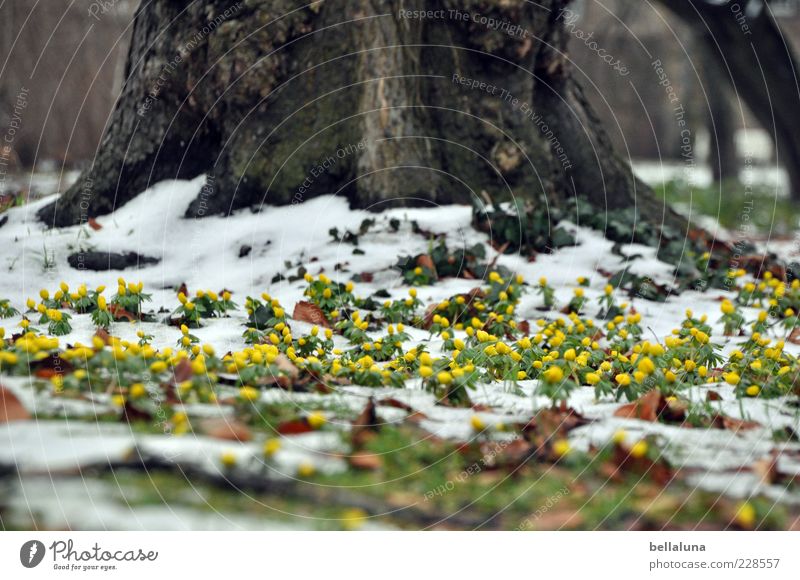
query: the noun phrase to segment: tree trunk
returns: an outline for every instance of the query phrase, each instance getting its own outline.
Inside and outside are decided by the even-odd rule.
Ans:
[[[708,102],[708,122],[707,126],[710,138],[709,162],[711,167],[713,182],[738,182],[739,163],[736,147],[735,136],[738,125],[734,102],[724,75],[713,57],[709,54],[706,46],[702,46],[703,55],[703,75],[705,82],[705,92]]]
[[[785,168],[789,176],[790,193],[794,199],[800,200],[800,132],[796,130],[800,100],[797,72],[800,68],[792,51],[771,14],[761,2],[736,2],[713,0],[659,0],[663,4],[692,28],[705,44],[707,50],[716,61],[733,92],[744,101],[764,129],[768,131],[774,140],[777,159]]]
[[[125,84],[106,135],[91,168],[57,202],[41,211],[41,219],[56,225],[72,224],[112,211],[156,181],[208,173],[213,177],[186,215],[224,214],[236,208],[295,203],[326,192],[346,196],[354,206],[378,210],[389,205],[437,204],[518,197],[535,200],[543,210],[581,194],[600,209],[637,207],[653,225],[667,223],[681,230],[687,225],[633,176],[630,166],[615,155],[600,121],[572,76],[564,50],[566,39],[561,12],[569,0],[487,2],[478,0],[329,0],[305,6],[301,1],[251,0],[234,5],[220,0],[202,2],[154,0],[143,2],[136,15]],[[429,11],[425,19],[412,14],[415,9]]]

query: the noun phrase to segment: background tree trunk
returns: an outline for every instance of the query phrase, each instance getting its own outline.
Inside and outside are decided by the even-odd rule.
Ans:
[[[41,211],[40,218],[54,225],[68,225],[114,210],[156,181],[208,173],[214,177],[186,214],[226,213],[240,207],[295,203],[328,192],[346,196],[354,206],[377,209],[390,205],[468,202],[488,196],[499,201],[518,196],[541,204],[542,210],[580,194],[602,210],[636,206],[649,222],[685,228],[685,221],[665,207],[614,152],[601,123],[574,79],[564,50],[566,39],[561,12],[568,0],[486,2],[477,0],[329,0],[304,7],[302,1],[251,0],[245,3],[144,0],[137,13],[124,87],[95,163],[59,201]],[[436,17],[414,18],[413,10],[441,11]],[[508,25],[489,27],[484,18]]]
[[[708,102],[708,121],[707,126],[710,138],[709,163],[711,168],[714,183],[738,181],[740,169],[735,138],[738,125],[733,95],[731,95],[730,87],[716,61],[709,53],[706,46],[702,44],[703,58],[703,77],[705,81],[705,92]]]
[[[800,100],[800,89],[798,83],[798,62],[771,13],[762,2],[721,2],[717,0],[660,0],[660,2],[688,24],[702,40],[709,54],[715,59],[726,81],[736,96],[742,99],[762,126],[773,137],[778,162],[784,166],[789,176],[790,193],[794,199],[800,200],[800,132],[796,130]]]

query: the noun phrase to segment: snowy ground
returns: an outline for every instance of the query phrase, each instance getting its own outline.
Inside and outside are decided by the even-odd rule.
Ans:
[[[457,206],[392,210],[378,215],[349,210],[344,200],[325,196],[296,206],[269,208],[259,215],[244,210],[229,218],[182,219],[185,210],[204,184],[203,176],[190,181],[159,183],[111,215],[97,219],[102,228],[78,227],[46,230],[35,218],[36,211],[53,197],[10,210],[0,232],[0,295],[19,309],[42,288],[55,289],[59,283],[113,286],[118,276],[141,281],[153,296],[152,309],[171,311],[178,305],[174,289],[184,283],[191,289],[229,289],[240,306],[246,296],[269,292],[290,311],[303,297],[304,281],[270,283],[274,276],[294,274],[301,264],[313,275],[323,272],[333,279],[348,282],[354,274],[372,273],[373,282],[356,284],[356,295],[365,296],[385,287],[394,298],[405,298],[408,290],[394,266],[399,255],[426,253],[429,242],[411,231],[411,219],[427,230],[447,235],[448,245],[455,247],[489,241],[487,236],[472,229],[470,207]],[[0,425],[0,466],[16,466],[20,477],[9,491],[17,523],[34,517],[47,527],[175,529],[282,527],[281,523],[193,511],[191,507],[177,509],[129,508],[113,498],[114,486],[73,476],[85,467],[124,461],[136,448],[140,454],[212,474],[222,472],[219,455],[230,451],[239,456],[241,469],[260,469],[261,440],[238,444],[201,436],[183,437],[135,433],[125,424],[90,423],[77,420],[111,407],[109,398],[99,394],[87,401],[64,401],[34,390],[29,380],[0,376],[0,380],[31,412],[76,418],[72,421],[23,421]],[[800,443],[774,443],[772,431],[787,426],[800,432],[800,409],[781,399],[737,401],[730,388],[716,384],[725,415],[757,421],[762,427],[746,431],[704,430],[612,417],[620,403],[597,402],[590,387],[575,391],[569,405],[595,421],[569,433],[576,450],[606,442],[622,427],[633,441],[649,433],[657,436],[673,466],[686,470],[693,486],[742,499],[758,493],[783,503],[800,504],[800,493],[763,483],[750,467],[777,452],[782,473],[800,473]],[[533,263],[523,256],[500,255],[497,262],[533,281],[544,275],[555,288],[558,303],[568,303],[579,276],[589,277],[590,316],[607,280],[598,270],[619,271],[627,260],[611,254],[612,244],[598,233],[566,224],[575,234],[580,245],[537,256]],[[300,464],[311,462],[320,473],[336,473],[344,470],[342,439],[333,431],[286,437],[270,477],[293,478]],[[413,380],[403,389],[384,389],[381,395],[401,400],[428,417],[420,425],[434,435],[463,442],[475,436],[469,422],[475,411],[441,406]],[[491,409],[477,413],[488,423],[525,421],[550,402],[533,394],[537,381],[522,381],[518,391],[501,384],[481,385],[471,399]],[[705,293],[685,292],[661,304],[636,299],[635,304],[652,336],[663,338],[677,325],[687,307],[713,321],[719,318],[720,290]],[[118,252],[132,251],[161,260],[158,264],[136,270],[101,272],[79,271],[70,267],[66,257],[79,249]],[[261,396],[309,407],[362,409],[372,389],[344,385],[331,395],[269,391]],[[245,348],[242,334],[245,315],[239,310],[229,318],[209,320],[193,333],[221,353]],[[623,254],[642,256],[629,264],[634,273],[649,275],[659,282],[673,283],[672,266],[658,261],[652,248],[633,245],[622,248]],[[139,328],[154,336],[154,347],[173,347],[180,336],[179,328],[155,323],[114,323],[112,334],[132,341]],[[419,289],[419,298],[427,305],[476,287],[475,280],[449,279]],[[330,228],[357,230],[364,218],[378,218],[378,225],[360,239],[361,256],[352,245],[331,242]],[[95,330],[88,315],[75,315],[71,334],[62,338],[62,343],[89,342]],[[524,295],[516,317],[531,320],[541,317],[539,297],[531,291]],[[225,417],[228,408],[198,404],[185,409],[191,417]],[[380,411],[384,421],[402,420],[406,412],[386,407]],[[793,245],[785,243],[771,247],[792,259]],[[398,233],[389,232],[388,221],[395,217],[403,222]],[[428,340],[428,333],[411,329],[413,341]],[[8,331],[16,328],[20,317],[1,321]],[[691,397],[704,400],[705,389],[695,388]],[[239,258],[242,246],[252,247],[248,255]],[[787,345],[788,352],[800,353],[796,345]],[[305,333],[311,325],[294,322]]]

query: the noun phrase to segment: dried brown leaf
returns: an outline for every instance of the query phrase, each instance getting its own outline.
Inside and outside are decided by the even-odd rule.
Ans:
[[[31,418],[30,414],[11,391],[0,385],[0,423],[4,423],[22,420],[27,420]]]
[[[202,432],[210,437],[217,439],[245,442],[252,440],[252,434],[250,428],[245,424],[237,420],[221,418],[214,418],[201,421],[199,426]]]
[[[299,301],[295,305],[292,318],[296,320],[325,327],[331,327],[323,311],[317,305],[307,301]]]

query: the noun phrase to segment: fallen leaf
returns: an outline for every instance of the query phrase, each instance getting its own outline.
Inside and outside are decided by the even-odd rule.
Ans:
[[[736,432],[742,430],[749,430],[761,427],[761,424],[755,421],[742,420],[723,415],[716,415],[712,422],[721,428]]]
[[[323,311],[316,305],[307,301],[299,301],[295,305],[292,318],[296,320],[325,327],[331,327]]]
[[[516,468],[525,463],[531,456],[534,450],[529,442],[522,438],[518,438],[510,441],[499,441],[485,442],[480,445],[479,449],[481,456],[477,463],[481,469]]]
[[[250,441],[252,437],[251,431],[247,425],[239,421],[221,418],[214,418],[201,421],[199,425],[202,432],[210,437],[217,439],[244,442]]]
[[[299,370],[291,361],[285,354],[281,353],[275,358],[275,363],[279,370],[285,373],[290,379],[295,380],[299,377]]]
[[[653,389],[645,394],[635,401],[622,406],[613,413],[615,417],[631,418],[654,422],[658,420],[659,412],[659,407],[664,406],[663,396],[657,389]]]
[[[383,467],[383,459],[378,455],[364,451],[357,451],[348,457],[348,461],[351,466],[356,469],[371,471],[378,470]]]
[[[191,364],[187,359],[181,359],[178,364],[174,367],[173,376],[174,384],[178,384],[190,379],[194,375]]]
[[[580,528],[584,521],[584,519],[580,512],[572,508],[554,509],[538,514],[535,513],[524,521],[531,526],[522,529],[541,530],[548,530],[575,529]]]
[[[111,342],[111,336],[105,329],[101,328],[97,328],[95,335],[103,341],[108,346]]]
[[[386,398],[378,401],[377,404],[380,406],[384,406],[396,408],[404,410],[410,413],[415,411],[412,407],[406,403],[395,398]]]
[[[544,409],[538,412],[527,424],[522,427],[523,434],[531,434],[535,433],[547,439],[565,435],[570,431],[575,428],[589,423],[590,421],[572,408],[563,408],[561,409]]]
[[[406,421],[415,424],[419,424],[423,421],[428,419],[428,416],[423,413],[419,411],[414,411],[406,417]]]
[[[51,378],[57,375],[63,375],[72,372],[74,368],[72,364],[56,354],[50,354],[46,357],[31,364],[31,368],[36,376],[40,378]]]
[[[313,429],[305,419],[296,419],[294,420],[286,421],[278,425],[276,429],[277,433],[283,435],[293,435],[307,433],[313,431]]]
[[[416,262],[417,267],[427,268],[432,273],[434,278],[438,277],[437,269],[433,260],[428,254],[422,254],[417,257]]]
[[[374,399],[370,397],[366,406],[352,424],[351,437],[352,444],[355,449],[360,449],[366,442],[374,437],[379,428]]]
[[[5,423],[14,421],[31,419],[31,417],[26,408],[22,405],[18,399],[11,391],[0,385],[0,423]]]
[[[152,421],[153,415],[149,412],[132,405],[130,401],[126,400],[122,412],[120,419],[121,421],[130,423],[136,421]]]
[[[778,453],[773,452],[770,457],[764,458],[753,463],[752,468],[754,473],[759,476],[760,482],[767,485],[777,483],[781,477],[777,465]]]
[[[134,314],[115,304],[110,304],[108,307],[109,312],[110,312],[115,320],[120,320],[124,318],[131,322],[136,321],[138,318]]]
[[[95,231],[97,231],[101,230],[103,226],[95,219],[95,218],[91,217],[87,220],[88,225]]]
[[[636,473],[648,477],[659,485],[663,486],[667,484],[671,481],[673,476],[672,469],[663,457],[659,457],[658,461],[653,461],[646,456],[640,457],[634,457],[630,452],[630,450],[620,445],[615,445],[612,460],[613,463],[619,471]]]

